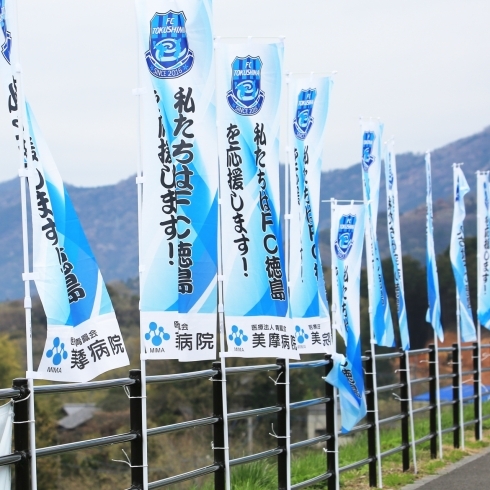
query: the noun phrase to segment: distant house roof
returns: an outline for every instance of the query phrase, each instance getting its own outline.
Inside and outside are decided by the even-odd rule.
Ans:
[[[69,430],[78,427],[86,422],[92,418],[94,414],[98,409],[93,403],[84,403],[80,404],[65,404],[63,408],[67,415],[58,421],[58,425],[64,429]]]

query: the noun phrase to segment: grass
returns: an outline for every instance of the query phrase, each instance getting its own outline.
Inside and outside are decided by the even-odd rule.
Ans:
[[[443,460],[431,459],[429,443],[418,444],[416,453],[418,473],[414,473],[413,458],[410,450],[410,471],[402,472],[402,454],[400,453],[384,458],[382,462],[383,478],[383,486],[385,490],[397,490],[423,476],[435,474],[448,464],[454,463],[469,455],[477,453],[490,444],[490,421],[485,421],[483,428],[483,441],[475,441],[473,426],[468,427],[465,433],[465,451],[453,448],[453,433],[443,434]],[[274,459],[233,467],[231,471],[231,486],[233,490],[277,490],[277,467]],[[326,472],[326,459],[324,451],[320,447],[313,449],[305,449],[293,454],[291,466],[292,484],[300,483]],[[339,449],[339,467],[343,467],[366,458],[368,453],[366,432],[348,439]],[[340,473],[340,488],[347,490],[369,490],[368,466],[366,465],[358,469]],[[381,430],[381,452],[401,445],[400,425]],[[415,438],[419,439],[429,433],[429,424],[428,413],[414,419],[415,424]],[[450,427],[452,423],[452,410],[447,408],[442,411],[442,428]],[[192,488],[204,490],[212,490],[214,486],[211,477]],[[473,404],[465,407],[465,420],[473,419]],[[308,487],[312,489],[326,488],[326,483],[322,483]],[[490,401],[484,404],[484,413],[490,413]]]

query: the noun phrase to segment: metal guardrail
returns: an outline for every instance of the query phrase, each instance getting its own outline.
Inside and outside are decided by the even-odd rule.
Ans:
[[[374,393],[373,357],[368,350],[362,358],[365,365],[365,379],[367,414],[365,421],[353,429],[348,435],[367,431],[368,451],[366,458],[335,470],[338,466],[337,439],[346,435],[335,431],[334,388],[326,382],[324,397],[289,403],[290,411],[301,410],[312,406],[325,405],[325,434],[289,444],[291,452],[325,442],[326,453],[325,472],[310,479],[290,486],[294,489],[306,488],[325,481],[329,490],[335,489],[339,474],[368,465],[370,486],[377,486],[377,465],[381,463],[376,456],[377,430],[374,414],[374,397],[381,393],[399,390],[400,413],[378,420],[379,426],[400,423],[401,445],[381,452],[380,459],[402,452],[402,471],[408,470],[410,445],[409,436],[409,385],[429,384],[429,405],[412,410],[413,415],[429,412],[430,426],[428,434],[412,442],[415,446],[429,442],[432,457],[437,457],[437,419],[435,349],[432,345],[428,348],[411,351],[410,355],[428,355],[429,376],[415,379],[408,379],[407,363],[408,355],[402,351],[375,355],[376,360],[398,360],[398,382],[378,387]],[[143,440],[142,435],[141,374],[139,370],[131,370],[129,378],[123,378],[85,383],[47,385],[34,387],[35,395],[65,393],[123,387],[129,391],[130,419],[130,432],[36,449],[37,458],[112,444],[131,442],[131,490],[142,490],[143,474]],[[211,369],[192,372],[147,377],[147,384],[177,383],[185,380],[212,379],[212,414],[208,417],[147,429],[147,437],[193,428],[213,426],[214,461],[211,465],[149,483],[148,489],[161,488],[214,473],[215,490],[225,490],[225,471],[223,399],[223,389],[221,363],[215,361]],[[438,376],[452,381],[453,400],[441,402],[439,406],[452,406],[453,426],[442,429],[442,434],[453,433],[453,447],[459,447],[462,429],[474,425],[477,440],[481,422],[490,418],[479,413],[480,373],[490,371],[490,367],[478,371],[481,348],[490,349],[490,344],[474,345],[460,350],[473,351],[473,369],[462,372],[460,362],[452,362],[452,373]],[[30,457],[28,435],[29,431],[28,404],[29,392],[26,379],[15,379],[12,388],[0,390],[0,399],[14,399],[14,453],[0,457],[0,466],[13,465],[15,469],[15,490],[30,488],[29,475]],[[276,382],[276,405],[226,414],[229,421],[259,416],[276,414],[277,419],[274,426],[277,437],[277,447],[231,460],[232,467],[277,456],[279,490],[287,487],[286,385]],[[273,371],[285,377],[286,361],[279,358],[275,364],[226,368],[226,375],[237,375]],[[289,370],[322,368],[326,376],[333,366],[329,355],[324,360],[289,362]],[[474,394],[460,399],[459,380],[461,376],[473,376]],[[474,402],[474,417],[460,424],[459,415],[462,402]],[[457,343],[451,347],[439,348],[440,352],[452,353],[452,359],[461,359]]]

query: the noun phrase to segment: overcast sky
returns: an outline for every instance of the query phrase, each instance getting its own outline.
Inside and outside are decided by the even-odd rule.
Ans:
[[[285,72],[338,72],[332,94],[323,168],[330,169],[349,166],[359,160],[360,147],[359,115],[379,117],[385,122],[386,136],[395,135],[397,152],[430,150],[479,131],[490,124],[490,2],[486,0],[246,0],[214,0],[215,34],[222,36],[285,36]],[[131,92],[136,85],[136,24],[133,0],[18,0],[21,55],[26,93],[65,181],[80,186],[93,186],[114,183],[135,173],[137,149],[136,99]],[[0,182],[17,176],[17,160],[7,115],[0,112]]]

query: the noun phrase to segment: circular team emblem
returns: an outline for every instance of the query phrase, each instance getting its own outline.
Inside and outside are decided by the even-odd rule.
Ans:
[[[155,13],[150,22],[150,28],[149,49],[145,54],[147,65],[151,74],[155,77],[161,79],[176,78],[181,76],[188,72],[192,67],[194,62],[194,53],[189,48],[188,40],[185,26],[186,18],[183,12],[175,12],[171,10],[163,14]]]
[[[232,71],[231,90],[227,92],[227,100],[230,107],[234,112],[240,115],[249,116],[257,114],[262,107],[265,95],[261,88],[261,74],[262,62],[260,57],[254,57],[248,56],[243,58],[237,56],[232,64]]]

